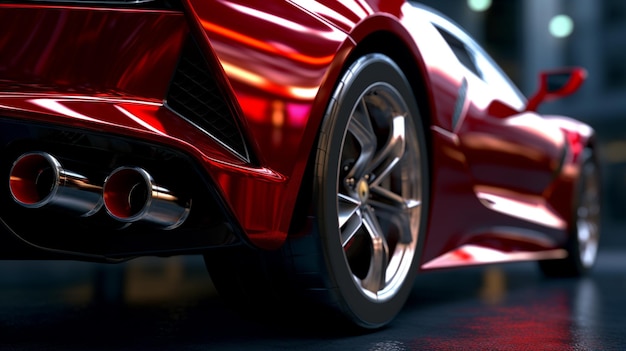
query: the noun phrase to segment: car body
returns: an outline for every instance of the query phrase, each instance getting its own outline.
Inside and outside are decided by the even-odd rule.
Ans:
[[[0,254],[9,259],[54,258],[115,262],[145,255],[203,254],[216,288],[234,305],[249,309],[278,304],[305,305],[308,297],[362,327],[375,328],[387,324],[400,310],[420,270],[519,260],[540,260],[542,269],[550,275],[582,274],[594,265],[598,239],[599,189],[592,128],[569,117],[541,115],[535,111],[541,102],[573,93],[585,77],[581,68],[544,73],[538,93],[527,101],[494,62],[464,31],[440,14],[422,5],[401,1],[265,1],[227,0],[61,1],[3,1],[0,5],[0,166],[5,177],[0,196],[2,244]]]

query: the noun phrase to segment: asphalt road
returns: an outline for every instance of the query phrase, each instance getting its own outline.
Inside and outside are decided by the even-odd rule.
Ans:
[[[374,332],[356,333],[330,328],[322,321],[274,323],[246,319],[225,307],[213,289],[200,257],[147,258],[116,265],[70,262],[30,261],[26,262],[0,261],[0,350],[323,350],[611,350],[626,350],[626,251],[609,247],[602,251],[596,269],[588,279],[544,279],[533,262],[433,272],[420,275],[405,309],[388,327]]]

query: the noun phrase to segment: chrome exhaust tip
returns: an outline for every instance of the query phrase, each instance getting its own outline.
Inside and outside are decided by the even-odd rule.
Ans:
[[[110,174],[105,181],[103,188],[103,198],[104,206],[109,215],[119,221],[129,223],[140,221],[146,222],[166,230],[178,227],[186,220],[190,210],[191,202],[177,197],[168,190],[157,185],[151,175],[143,169],[138,167],[119,167]]]
[[[9,178],[9,187],[12,198],[17,203],[26,208],[40,208],[46,206],[52,206],[64,209],[84,217],[94,215],[102,206],[102,187],[91,184],[86,177],[77,173],[64,169],[56,158],[47,153],[41,152],[34,152],[21,155],[12,165]]]

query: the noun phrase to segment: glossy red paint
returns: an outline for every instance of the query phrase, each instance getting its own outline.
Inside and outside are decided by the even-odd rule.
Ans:
[[[329,90],[320,92],[320,88],[327,77],[328,68],[342,63],[336,61],[345,50],[344,45],[351,45],[345,33],[310,15],[296,5],[278,6],[272,3],[216,1],[212,2],[190,0],[186,3],[197,25],[196,29],[211,43],[207,56],[215,56],[227,78],[237,107],[241,109],[242,124],[246,126],[253,151],[263,166],[281,175],[281,181],[250,180],[250,186],[241,186],[241,180],[224,177],[218,179],[234,212],[243,225],[251,240],[259,246],[276,247],[283,241],[288,232],[294,207],[315,134],[309,131],[317,129],[324,109],[322,101],[328,98]],[[259,207],[260,202],[264,204],[262,213]]]
[[[13,35],[3,35],[0,41],[0,49],[3,54],[0,63],[0,80],[3,92],[62,94],[85,96],[108,96],[127,97],[153,101],[161,101],[167,89],[187,28],[183,14],[172,12],[140,10],[124,11],[115,9],[38,6],[0,4],[0,32]]]
[[[423,265],[465,246],[474,245],[505,252],[554,250],[563,244],[578,163],[576,154],[591,141],[591,132],[581,131],[574,121],[564,128],[560,122],[545,124],[542,116],[525,109],[525,100],[470,77],[441,38],[431,15],[402,1],[312,2],[295,0],[283,2],[183,0],[183,11],[40,5],[0,5],[0,31],[13,34],[0,39],[0,58],[0,106],[3,116],[76,127],[162,143],[190,155],[215,184],[217,193],[244,233],[244,237],[259,248],[278,248],[290,233],[298,194],[311,186],[302,182],[330,96],[351,54],[374,33],[384,31],[397,38],[422,80],[412,77],[412,82],[424,92],[424,118],[429,122],[432,193],[429,228],[422,255]],[[252,160],[242,159],[165,107],[163,102],[186,35],[194,35],[210,65],[249,146]],[[538,237],[532,245],[528,245],[527,231]],[[567,142],[574,154],[564,154]]]

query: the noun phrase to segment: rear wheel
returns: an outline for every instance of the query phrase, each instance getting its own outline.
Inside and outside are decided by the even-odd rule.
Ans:
[[[583,161],[576,190],[574,213],[574,224],[566,248],[569,254],[566,258],[558,260],[548,260],[539,262],[540,267],[547,276],[581,276],[587,273],[595,264],[599,244],[600,234],[600,183],[599,168],[592,149],[585,149],[583,155]]]
[[[389,58],[380,54],[369,54],[355,61],[346,72],[337,86],[321,127],[316,154],[314,158],[312,207],[314,220],[313,229],[302,235],[291,236],[278,254],[263,253],[264,279],[273,282],[273,291],[282,290],[285,278],[302,293],[343,316],[356,325],[367,328],[379,327],[391,321],[403,306],[411,290],[418,267],[420,240],[425,236],[429,185],[425,136],[419,112],[411,87],[399,67]],[[233,283],[248,285],[252,281],[237,272],[238,280],[224,270],[224,262],[206,262],[218,289],[229,286],[225,294],[232,293]],[[243,270],[258,270],[258,266],[247,265]]]

